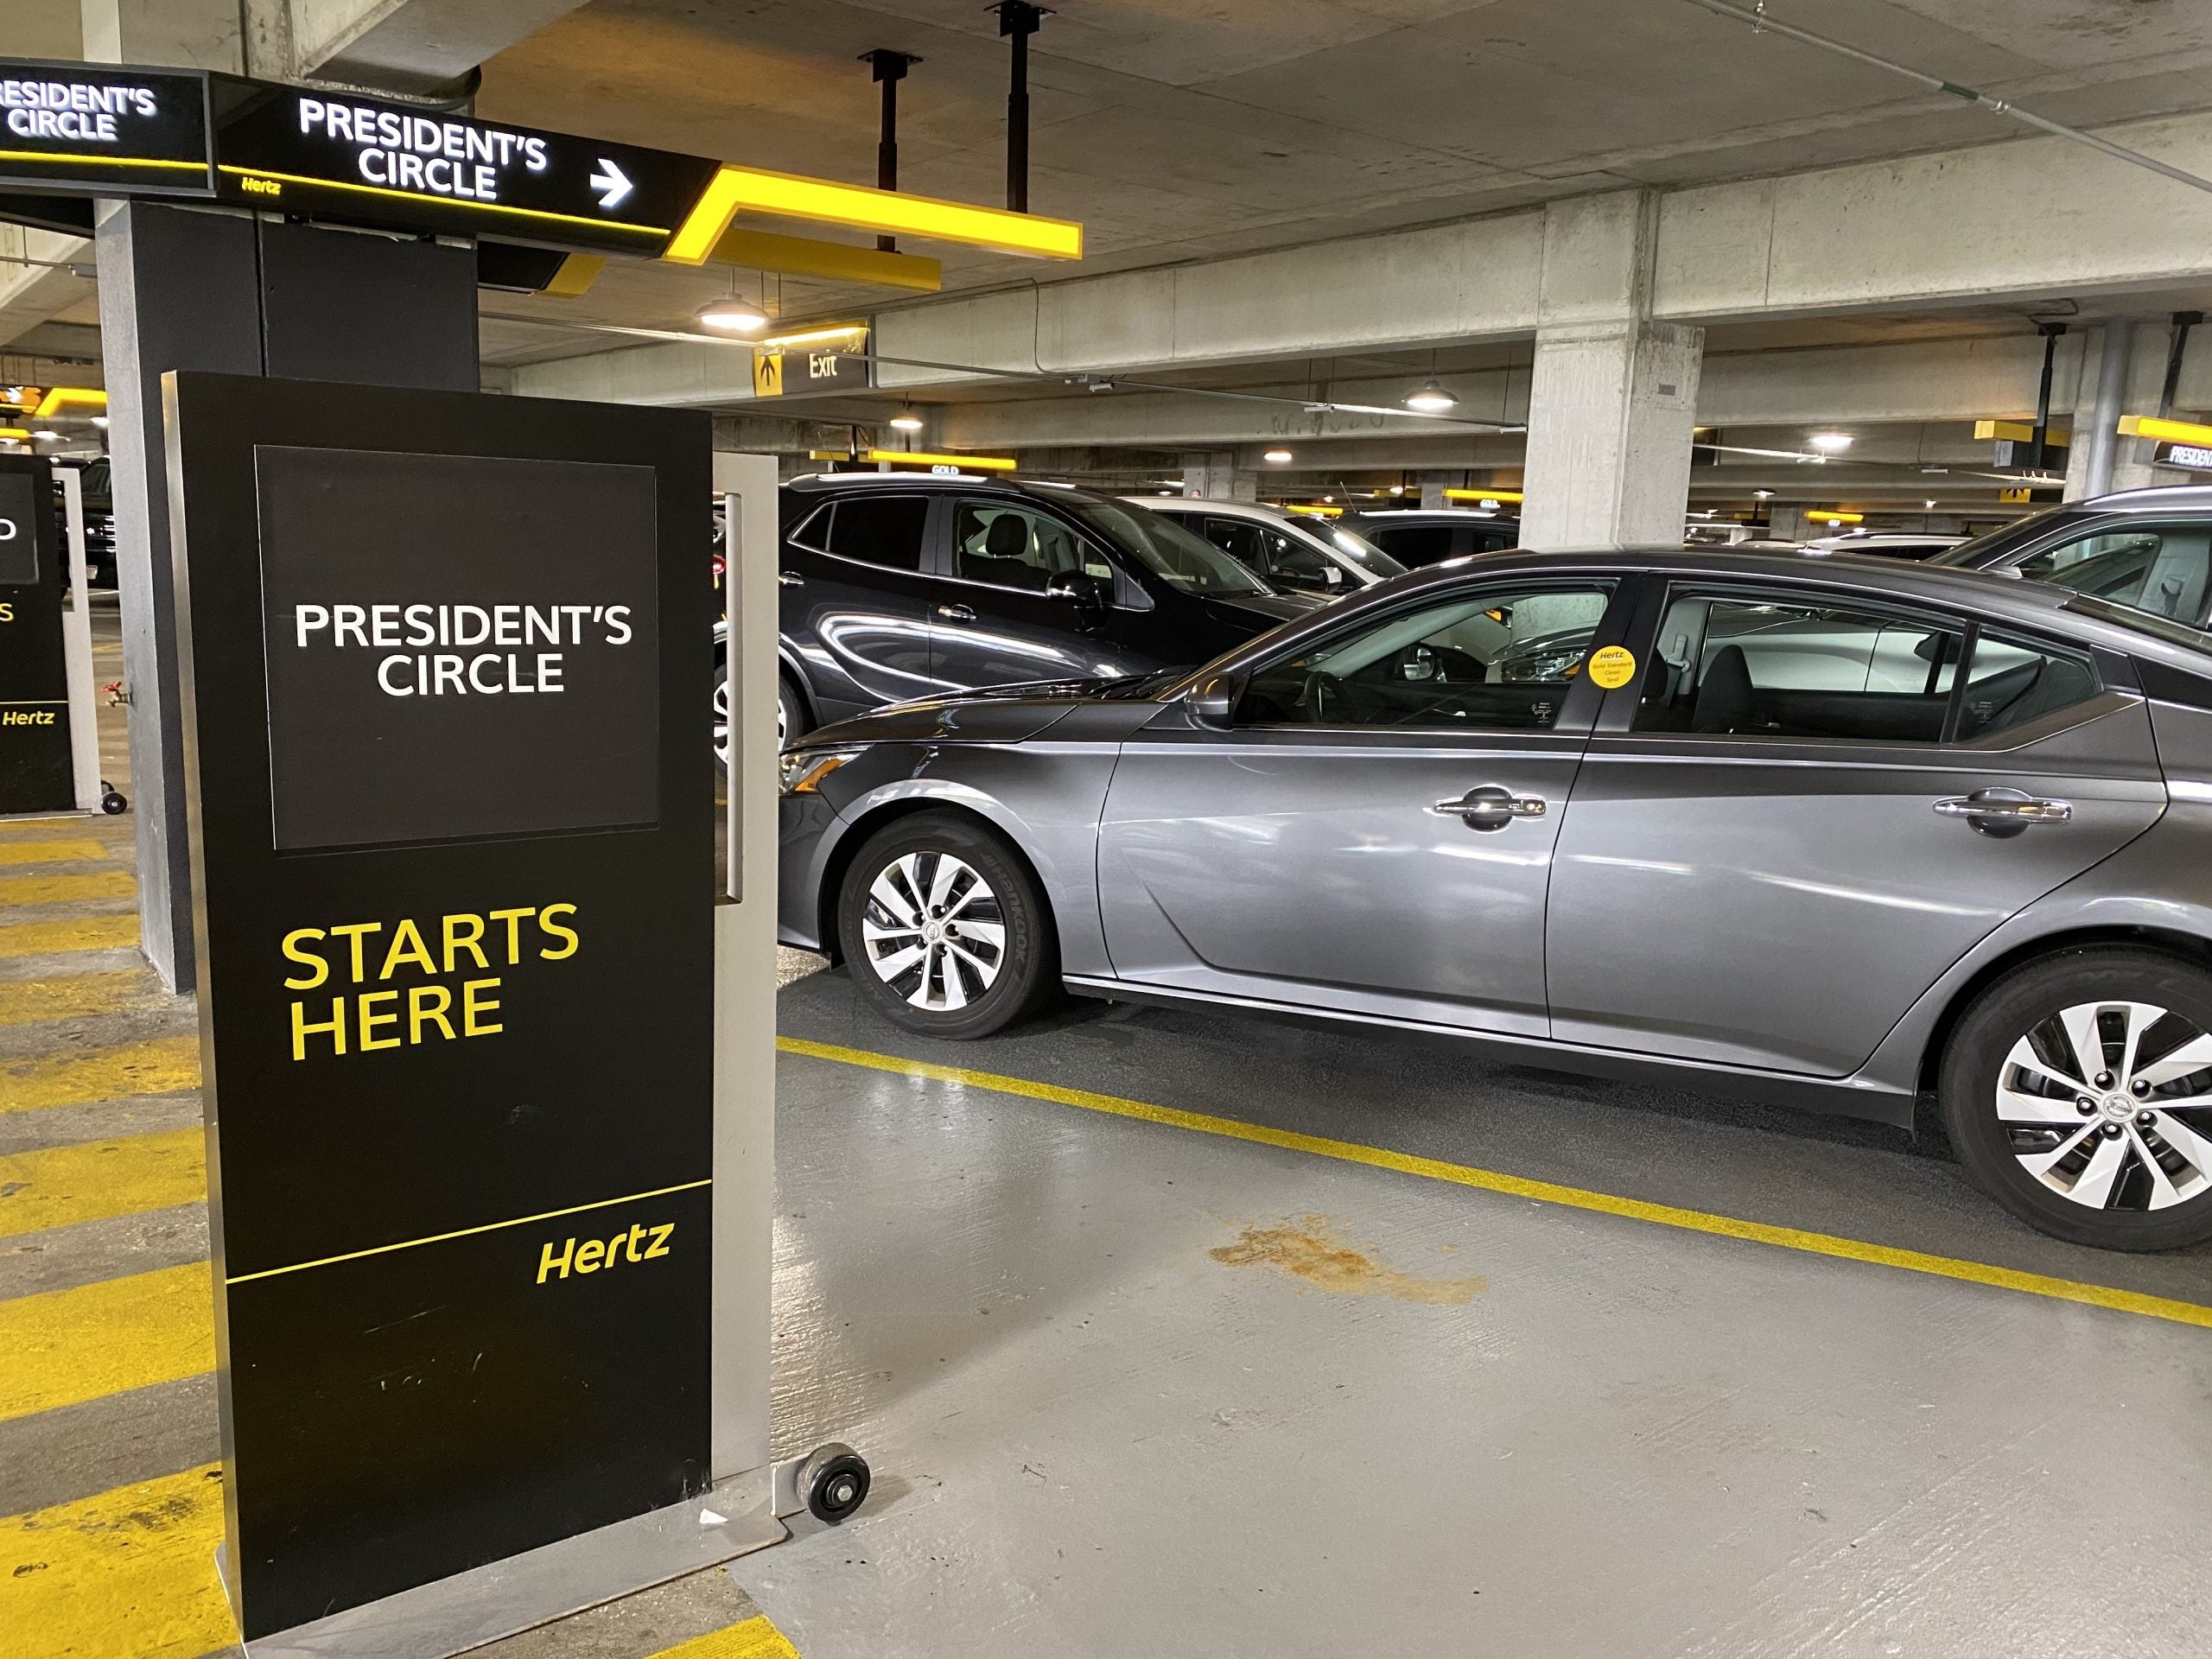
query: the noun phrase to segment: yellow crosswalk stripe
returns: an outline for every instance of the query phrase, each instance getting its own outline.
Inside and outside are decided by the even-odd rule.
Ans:
[[[219,1465],[210,1465],[37,1511],[0,1519],[0,1628],[8,1659],[196,1659],[236,1643],[238,1637],[214,1569],[213,1553],[223,1540],[222,1487]]]
[[[139,923],[135,914],[0,925],[0,958],[131,947],[139,944]]]
[[[203,1201],[206,1197],[205,1135],[197,1127],[167,1133],[72,1145],[0,1157],[0,1236],[10,1236],[99,1219]]]
[[[86,1017],[117,1012],[143,1000],[152,1000],[160,991],[159,982],[150,971],[141,969],[104,973],[57,976],[41,979],[0,982],[0,1027]]]
[[[25,865],[52,862],[106,861],[110,856],[109,849],[99,841],[83,838],[23,841],[0,841],[0,865]]]
[[[97,1102],[133,1095],[172,1093],[200,1086],[200,1050],[196,1036],[158,1039],[12,1064],[0,1063],[0,1113]]]
[[[195,1263],[0,1302],[0,1421],[207,1372],[214,1367],[211,1269],[207,1262]]]
[[[726,1629],[695,1637],[649,1656],[647,1659],[801,1659],[796,1649],[766,1615],[757,1615]]]
[[[132,897],[137,890],[135,878],[128,871],[112,870],[72,874],[41,875],[0,880],[0,906],[29,906]]]

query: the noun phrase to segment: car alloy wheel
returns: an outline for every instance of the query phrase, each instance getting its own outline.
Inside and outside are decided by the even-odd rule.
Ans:
[[[974,868],[950,852],[907,852],[889,864],[872,880],[861,926],[868,970],[914,1008],[938,1014],[959,1010],[988,992],[997,981],[1005,961],[1006,926],[996,893]]]
[[[1994,1092],[1994,1108],[2020,1168],[2048,1191],[2094,1211],[2156,1211],[2212,1192],[2212,1038],[2192,1021],[2154,1002],[2102,1000],[2069,1005],[2020,1035],[2005,1057]]]
[[[729,690],[728,676],[726,672],[718,675],[713,691],[713,745],[717,761],[727,766],[729,754]],[[782,747],[784,740],[782,709],[779,702],[779,747]]]

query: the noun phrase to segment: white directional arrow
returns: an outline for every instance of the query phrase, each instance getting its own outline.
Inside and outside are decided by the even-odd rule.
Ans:
[[[592,174],[588,181],[591,188],[603,192],[599,205],[605,210],[612,210],[632,192],[632,183],[615,162],[601,156],[599,166],[604,170]]]

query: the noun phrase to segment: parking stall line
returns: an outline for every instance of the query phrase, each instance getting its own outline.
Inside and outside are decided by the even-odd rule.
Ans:
[[[2126,1290],[1632,1198],[1366,1146],[1061,1086],[793,1038],[779,1037],[778,1046],[784,1052],[897,1074],[958,1084],[1374,1167],[1548,1204],[1806,1253],[1973,1283],[2212,1329],[2212,1306]]]
[[[199,1041],[195,1036],[151,1039],[8,1065],[0,1063],[0,1113],[97,1103],[129,1096],[179,1092],[197,1088],[200,1081]]]
[[[0,925],[0,958],[54,955],[70,952],[136,947],[140,941],[139,922],[136,913]]]
[[[0,906],[21,906],[131,898],[137,892],[134,876],[123,869],[16,877],[0,880]]]
[[[123,1139],[93,1141],[0,1156],[0,1237],[15,1236],[206,1200],[205,1135],[201,1128],[193,1128]]]
[[[140,969],[0,982],[0,1027],[116,1013],[159,991],[158,982],[149,970]]]
[[[756,1615],[732,1626],[690,1639],[647,1656],[645,1659],[801,1659],[797,1649],[766,1615]]]
[[[8,1659],[198,1659],[236,1644],[238,1636],[214,1568],[214,1552],[223,1541],[222,1486],[219,1465],[207,1465],[37,1511],[0,1518],[0,1627]]]
[[[62,862],[106,861],[111,859],[110,849],[99,841],[85,838],[0,841],[0,866],[27,865]]]
[[[211,1371],[214,1366],[211,1268],[202,1262],[0,1302],[0,1421]]]

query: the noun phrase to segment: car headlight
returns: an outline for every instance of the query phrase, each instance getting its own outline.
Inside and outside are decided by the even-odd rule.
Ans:
[[[836,750],[798,750],[784,752],[779,758],[780,793],[786,796],[817,792],[823,779],[861,753],[857,749]]]
[[[1571,648],[1533,654],[1501,664],[1501,679],[1509,682],[1557,681],[1573,678],[1585,653],[1585,647],[1578,645]]]

